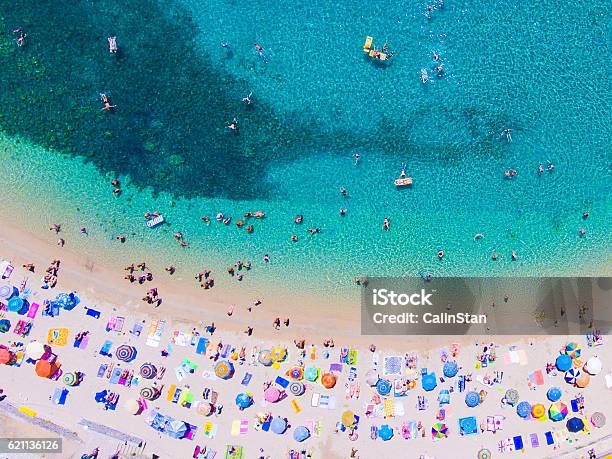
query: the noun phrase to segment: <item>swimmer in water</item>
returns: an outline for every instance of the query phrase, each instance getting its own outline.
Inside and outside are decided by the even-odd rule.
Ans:
[[[538,169],[538,175],[540,175],[541,176],[544,170],[542,165],[540,162]]]
[[[342,195],[342,196],[347,197],[348,197],[348,192],[345,188],[341,186],[339,190]]]
[[[549,160],[547,160],[547,171],[551,172],[555,169],[555,165]]]
[[[388,231],[390,228],[390,219],[387,217],[385,217],[383,221],[382,229],[386,231]]]
[[[321,232],[320,228],[312,228],[307,230],[311,235],[317,234]]]
[[[359,153],[355,153],[354,155],[353,153],[354,165],[356,166],[358,165],[361,157]]]
[[[434,51],[433,57],[434,61],[438,61],[439,59],[439,53],[436,51]]]
[[[484,238],[484,234],[482,233],[476,233],[474,236],[474,240],[478,240]]]
[[[252,90],[246,97],[242,98],[242,102],[246,104],[247,105],[251,105],[252,101],[251,97],[252,95]]]
[[[341,216],[345,216],[347,211],[347,209],[341,208],[340,207],[339,212]]]
[[[231,123],[230,123],[225,127],[236,134],[239,132],[238,122],[236,118],[234,117]]]
[[[509,128],[504,128],[503,130],[503,134],[506,138],[508,142],[512,142],[511,129]]]
[[[443,258],[445,254],[443,250],[439,250],[437,253],[438,258],[441,259]]]
[[[297,215],[294,219],[294,223],[299,224],[301,224],[303,221],[303,216],[301,215]]]

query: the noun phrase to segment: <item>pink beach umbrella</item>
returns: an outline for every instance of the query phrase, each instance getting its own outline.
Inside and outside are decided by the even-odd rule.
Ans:
[[[278,401],[279,401],[281,394],[280,390],[274,387],[268,387],[264,392],[264,399],[268,402],[274,403]]]

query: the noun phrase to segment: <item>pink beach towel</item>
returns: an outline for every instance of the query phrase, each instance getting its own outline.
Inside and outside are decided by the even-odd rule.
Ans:
[[[38,303],[32,303],[30,306],[27,316],[29,318],[34,319],[40,306],[39,305]]]
[[[249,421],[246,419],[242,419],[240,422],[240,434],[247,434],[248,432]]]

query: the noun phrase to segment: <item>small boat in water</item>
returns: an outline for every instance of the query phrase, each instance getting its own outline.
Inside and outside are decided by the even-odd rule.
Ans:
[[[149,228],[153,228],[158,226],[164,223],[165,221],[164,217],[161,215],[159,215],[155,217],[146,221],[146,226]]]

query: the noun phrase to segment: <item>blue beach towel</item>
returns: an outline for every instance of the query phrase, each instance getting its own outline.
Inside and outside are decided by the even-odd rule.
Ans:
[[[555,443],[554,440],[554,439],[551,431],[545,433],[545,437],[546,439],[547,445],[552,445]]]
[[[117,367],[113,369],[112,376],[111,375],[110,382],[112,384],[114,384],[118,383],[119,380],[122,372],[123,371],[122,368],[118,367]]]
[[[520,451],[524,449],[524,447],[523,440],[521,436],[515,436],[513,439],[515,450],[516,451]]]
[[[99,319],[100,317],[100,312],[89,308],[86,308],[86,315],[92,317],[96,319]]]

